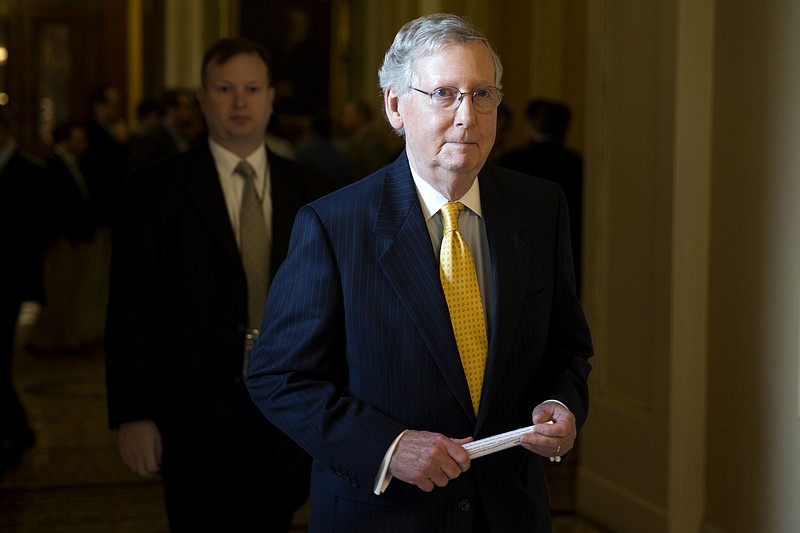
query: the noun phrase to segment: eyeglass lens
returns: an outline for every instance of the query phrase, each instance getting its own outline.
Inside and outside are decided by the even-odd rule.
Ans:
[[[496,87],[482,87],[475,90],[470,93],[463,93],[454,87],[440,87],[429,93],[432,102],[436,107],[444,109],[453,108],[459,106],[464,96],[471,95],[475,107],[483,111],[490,111],[498,106],[502,98],[502,94]],[[425,92],[417,89],[420,92]]]

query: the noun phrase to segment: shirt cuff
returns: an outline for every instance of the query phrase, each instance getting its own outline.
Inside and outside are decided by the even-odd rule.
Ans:
[[[562,402],[558,400],[552,399],[548,399],[550,400],[544,400],[546,401],[542,403],[554,402],[557,403],[561,405],[569,411],[571,412],[569,408]]]
[[[407,430],[405,430],[399,434],[389,447],[379,467],[379,471],[374,480],[373,491],[375,495],[380,495],[385,491],[393,477],[388,471],[391,458],[398,443]]]

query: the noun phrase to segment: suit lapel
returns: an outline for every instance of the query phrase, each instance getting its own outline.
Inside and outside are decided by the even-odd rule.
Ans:
[[[491,402],[497,398],[500,391],[496,388],[508,360],[518,354],[508,353],[509,342],[502,342],[513,337],[517,328],[527,326],[519,323],[526,297],[518,282],[525,279],[529,274],[533,260],[532,249],[523,237],[529,222],[520,207],[519,200],[512,192],[503,186],[503,175],[497,172],[495,167],[485,167],[481,174],[481,204],[485,220],[492,266],[492,281],[495,298],[493,305],[493,323],[490,328],[490,343],[482,397],[481,420],[491,408]]]
[[[474,417],[470,396],[451,326],[449,314],[438,273],[438,267],[407,159],[404,155],[387,168],[378,206],[374,231],[388,238],[390,242],[379,259],[379,265],[408,311],[442,374],[444,380],[466,413]]]
[[[197,157],[191,158],[188,168],[188,178],[185,183],[190,196],[207,222],[211,231],[222,247],[226,255],[241,268],[241,260],[240,255],[219,181],[214,160],[206,144],[198,150]]]

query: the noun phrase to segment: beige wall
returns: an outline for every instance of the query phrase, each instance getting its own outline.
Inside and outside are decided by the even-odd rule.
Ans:
[[[800,34],[800,4],[791,0],[740,1],[654,0],[635,2],[587,1],[587,129],[588,225],[587,308],[598,344],[592,412],[582,439],[579,509],[616,532],[650,531],[729,533],[797,531],[800,523],[797,495],[800,485],[800,423],[798,419],[798,204],[800,157],[795,146],[800,133]]]
[[[671,394],[670,372],[674,252],[673,247],[676,150],[676,12],[673,0],[643,0],[625,3],[597,0],[587,3],[587,61],[586,198],[584,300],[596,347],[589,419],[580,440],[579,511],[617,532],[667,532],[669,524],[671,488],[669,483]]]
[[[800,421],[798,417],[798,277],[800,174],[800,31],[800,3],[793,0],[766,0],[759,2],[717,0],[714,114],[711,268],[710,274],[708,461],[707,520],[727,533],[800,531]]]

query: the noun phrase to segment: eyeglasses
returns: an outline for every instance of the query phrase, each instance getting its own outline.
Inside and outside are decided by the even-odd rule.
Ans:
[[[462,92],[458,89],[454,87],[440,87],[435,89],[431,92],[427,92],[410,86],[410,88],[429,97],[433,105],[437,108],[445,110],[454,110],[459,107],[465,95],[471,95],[473,104],[476,110],[483,113],[487,113],[497,108],[502,99],[503,94],[497,87],[491,86],[487,86],[478,88],[471,92]]]

